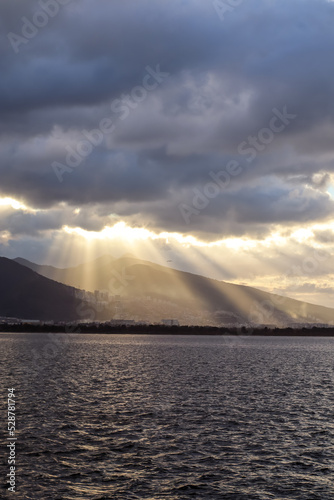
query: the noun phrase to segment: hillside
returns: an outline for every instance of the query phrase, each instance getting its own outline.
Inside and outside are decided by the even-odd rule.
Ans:
[[[55,282],[38,274],[27,267],[4,257],[0,257],[0,316],[7,317],[13,317],[23,319],[29,319],[63,321],[69,321],[79,319],[84,319],[85,303],[77,299],[73,295],[73,289],[63,284]]]
[[[86,264],[68,269],[59,269],[48,266],[40,266],[24,260],[25,264],[39,273],[71,286],[92,291],[97,290],[108,291],[110,296],[120,296],[120,306],[116,307],[116,312],[127,317],[134,317],[148,321],[157,321],[164,317],[183,318],[182,323],[201,324],[208,322],[215,324],[246,323],[271,324],[281,326],[293,323],[327,323],[334,324],[334,309],[314,305],[264,292],[255,288],[228,283],[185,272],[179,271],[128,256],[115,259],[107,255]]]

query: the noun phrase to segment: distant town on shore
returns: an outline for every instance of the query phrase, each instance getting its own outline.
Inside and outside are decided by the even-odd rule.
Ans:
[[[64,322],[21,321],[13,318],[7,320],[0,320],[0,332],[4,333],[8,332],[27,333],[52,333],[75,334],[111,334],[170,335],[203,335],[226,336],[294,336],[325,337],[334,337],[334,327],[330,325],[318,326],[320,325],[310,325],[298,327],[290,327],[280,328],[273,326],[243,327],[225,327],[203,326],[192,325],[186,326],[165,323],[157,324],[150,324],[138,323],[130,321],[86,322],[85,323],[73,322],[68,323]]]

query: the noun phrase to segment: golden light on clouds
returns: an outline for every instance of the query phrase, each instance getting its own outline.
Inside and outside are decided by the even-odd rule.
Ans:
[[[285,246],[292,241],[300,243],[311,241],[314,237],[316,231],[334,231],[334,222],[330,222],[314,224],[307,227],[292,228],[289,232],[286,228],[275,228],[272,233],[261,239],[242,237],[231,237],[220,239],[216,241],[204,241],[192,235],[186,235],[175,232],[163,232],[157,233],[146,228],[132,227],[121,221],[112,226],[106,226],[100,231],[89,231],[79,227],[70,227],[66,225],[62,228],[66,234],[78,236],[89,242],[107,241],[120,240],[133,245],[137,242],[164,240],[167,244],[176,243],[184,247],[199,247],[203,248],[224,247],[237,251],[242,250],[249,250],[259,247]]]
[[[316,223],[307,223],[290,225],[273,224],[265,235],[228,236],[210,240],[198,233],[194,234],[154,230],[150,227],[134,227],[125,220],[115,223],[107,223],[100,231],[84,229],[88,214],[78,207],[72,207],[64,203],[48,210],[31,208],[28,204],[11,197],[1,197],[0,202],[0,210],[17,231],[11,232],[5,223],[0,234],[0,241],[6,248],[11,244],[19,244],[26,223],[35,220],[36,231],[31,233],[30,238],[33,245],[37,244],[42,228],[44,241],[49,241],[49,247],[43,258],[44,263],[65,267],[93,260],[105,254],[110,254],[116,257],[130,253],[138,258],[232,283],[249,285],[265,290],[288,295],[300,299],[304,297],[311,302],[330,306],[333,299],[330,283],[334,271],[331,264],[334,247],[334,219]],[[318,268],[312,273],[307,272],[297,276],[290,271],[297,262],[309,259],[317,249],[324,252],[329,256],[323,272]],[[63,226],[60,218],[65,210],[68,223]],[[93,277],[88,275],[83,277],[85,283],[93,283]],[[54,228],[45,228],[49,221],[56,224]],[[282,280],[282,276],[291,273],[289,280]],[[298,281],[300,291],[291,287]]]
[[[216,243],[207,243],[200,241],[193,236],[176,233],[162,232],[158,234],[145,228],[132,227],[123,222],[119,222],[112,226],[105,226],[100,232],[92,231],[88,231],[78,227],[73,228],[68,226],[64,226],[63,229],[67,234],[80,236],[89,241],[96,241],[100,240],[104,241],[109,240],[122,240],[129,243],[132,243],[149,240],[156,241],[156,240],[175,241],[182,245],[205,246],[209,246]]]
[[[216,241],[206,241],[195,236],[173,232],[158,232],[142,227],[132,227],[123,221],[111,226],[106,226],[100,231],[88,231],[78,227],[64,226],[59,233],[59,237],[69,238],[73,247],[78,248],[81,256],[85,255],[85,259],[106,253],[121,255],[128,252],[142,259],[214,278],[232,283],[254,286],[263,290],[287,295],[302,300],[303,296],[314,303],[331,306],[332,296],[327,280],[331,276],[329,267],[324,275],[320,270],[320,266],[330,267],[332,248],[330,236],[334,231],[334,221],[298,226],[287,227],[278,225],[272,227],[272,231],[263,238],[231,237],[223,238]],[[321,260],[315,270],[309,270],[309,260],[316,251],[324,252],[328,256]],[[306,270],[296,271],[295,266],[304,262]],[[319,233],[329,238],[329,243],[318,240]],[[318,293],[317,287],[324,291]]]
[[[100,232],[86,230],[78,227],[74,227],[64,226],[63,229],[66,234],[79,236],[88,242],[99,241],[104,241],[121,240],[126,243],[135,244],[136,242],[153,241],[161,240],[169,244],[176,243],[185,248],[192,247],[208,248],[219,247],[224,245],[228,248],[233,248],[237,250],[241,248],[251,248],[257,245],[259,241],[254,241],[243,238],[228,238],[216,241],[210,242],[203,241],[192,235],[186,235],[175,232],[165,232],[156,233],[145,228],[132,227],[123,222],[119,222],[113,226],[106,226]]]
[[[15,210],[21,210],[29,212],[34,213],[37,211],[29,207],[23,203],[13,198],[9,197],[3,197],[1,198],[0,199],[0,206],[3,207],[10,207]]]

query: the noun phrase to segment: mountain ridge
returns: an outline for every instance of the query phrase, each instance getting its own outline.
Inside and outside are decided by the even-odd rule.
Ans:
[[[85,303],[74,296],[73,288],[61,283],[56,282],[39,274],[35,271],[13,260],[0,256],[0,316],[5,317],[13,317],[22,319],[52,321],[73,321],[82,318],[82,314],[78,312]]]
[[[334,309],[309,303],[267,292],[245,285],[240,285],[217,280],[199,275],[174,269],[130,256],[117,257],[103,256],[93,261],[65,269],[59,269],[52,266],[40,266],[24,259],[26,265],[31,265],[38,272],[66,285],[91,291],[98,290],[109,293],[109,295],[120,298],[122,303],[121,314],[147,320],[156,321],[166,313],[167,317],[183,317],[183,322],[198,322],[211,321],[215,324],[238,323],[272,324],[282,326],[292,323],[323,323],[334,324]],[[165,303],[165,309],[160,305]],[[151,308],[151,314],[146,310]]]

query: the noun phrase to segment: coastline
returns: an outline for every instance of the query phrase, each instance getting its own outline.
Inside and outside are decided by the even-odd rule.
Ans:
[[[88,323],[70,324],[42,324],[19,323],[16,324],[4,323],[0,325],[0,333],[48,333],[81,334],[111,334],[168,335],[233,336],[290,336],[327,337],[334,337],[334,326],[320,327],[315,326],[298,328],[288,327],[281,328],[275,327],[224,327],[202,326],[171,326],[148,324],[150,325],[115,325],[111,326],[107,323],[93,324]]]

